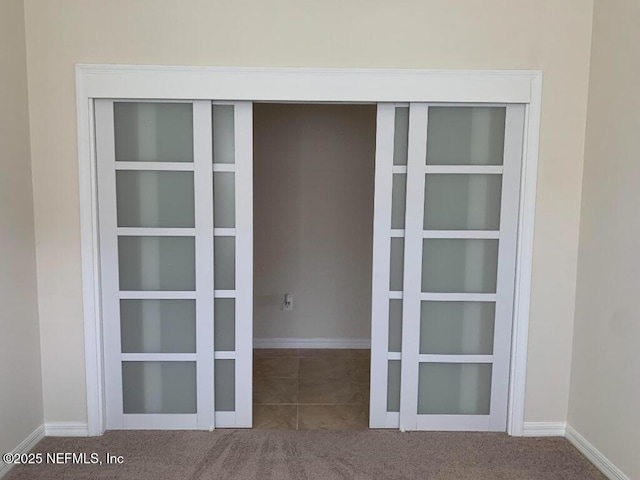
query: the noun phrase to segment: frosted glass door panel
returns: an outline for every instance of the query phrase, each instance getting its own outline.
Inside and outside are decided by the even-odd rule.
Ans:
[[[132,237],[120,236],[118,242],[119,280],[120,290],[127,291],[167,290],[172,291],[195,291],[195,242],[193,237]]]
[[[498,230],[500,225],[500,210],[502,179],[501,175],[429,174],[425,177],[424,224],[424,230]]]
[[[195,226],[194,207],[194,181],[193,172],[151,171],[129,171],[121,170],[116,172],[117,206],[117,221],[119,227],[166,227],[170,228],[191,227]]]
[[[214,105],[212,112],[213,138],[213,162],[231,164],[235,163],[234,114],[234,105]]]
[[[235,237],[215,237],[214,242],[214,286],[215,290],[231,290],[235,289]]]
[[[394,229],[404,229],[405,223],[406,186],[406,174],[393,174],[392,197],[392,205],[391,228]]]
[[[196,362],[154,361],[146,361],[134,362],[124,361],[122,365],[123,399],[123,409],[125,414],[183,414],[196,413]]]
[[[408,139],[409,117],[409,107],[397,107],[395,110],[395,120],[394,141],[393,164],[396,165],[407,165]]]
[[[235,351],[235,299],[231,298],[219,298],[214,300],[214,316],[215,320],[214,325],[215,329],[214,336],[215,351]]]
[[[420,354],[469,355],[489,355],[493,354],[495,307],[494,302],[439,302],[423,301],[421,305]]]
[[[235,361],[233,360],[223,359],[225,360],[215,360],[215,411],[235,411]]]
[[[424,239],[423,244],[422,269],[422,291],[438,293],[496,293],[498,244],[498,240],[456,239]]]
[[[114,109],[115,161],[168,162],[193,162],[194,157],[193,142],[193,108],[191,103],[149,103],[115,102]]]
[[[397,360],[390,360],[388,363],[388,379],[387,386],[388,384],[387,397],[387,412],[399,412],[400,408],[401,384],[401,361]]]
[[[196,353],[196,300],[156,299],[149,299],[141,300],[127,299],[120,302],[121,336],[122,353]]]
[[[234,173],[223,172],[214,173],[214,181],[213,185],[214,191],[214,227],[219,228],[235,228],[235,177]]]
[[[427,165],[501,165],[503,161],[505,126],[505,115],[506,109],[502,107],[430,107],[428,115],[427,140]]]
[[[389,303],[389,329],[388,352],[401,352],[402,343],[402,300],[398,299],[391,299]]]
[[[418,407],[418,414],[486,415],[490,414],[492,364],[422,363],[419,366]]]
[[[390,272],[390,291],[402,291],[403,287],[404,256],[404,238],[395,237],[391,239]]]

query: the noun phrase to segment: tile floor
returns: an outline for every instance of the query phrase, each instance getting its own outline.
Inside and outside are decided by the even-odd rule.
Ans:
[[[368,428],[369,398],[370,350],[290,349],[254,349],[253,408],[254,412],[253,429],[284,430],[362,430]]]

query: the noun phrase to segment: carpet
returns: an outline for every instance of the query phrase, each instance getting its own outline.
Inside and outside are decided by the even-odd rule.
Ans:
[[[114,479],[159,480],[171,479],[262,480],[362,480],[366,479],[403,480],[474,480],[493,479],[517,480],[532,479],[584,480],[607,479],[564,438],[519,438],[500,433],[467,433],[372,431],[286,431],[219,430],[212,432],[162,431],[110,431],[101,437],[85,438],[44,438],[32,452],[43,453],[43,463],[39,465],[16,465],[4,480],[41,479]],[[90,462],[92,452],[102,463],[93,465],[75,464],[70,461],[60,464],[47,463],[47,453],[84,452]],[[105,464],[106,453],[122,457],[122,464]],[[61,458],[49,456],[49,460]],[[83,461],[82,455],[75,460]]]

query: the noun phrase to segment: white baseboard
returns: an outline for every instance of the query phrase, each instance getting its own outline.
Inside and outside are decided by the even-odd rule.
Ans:
[[[88,427],[87,423],[79,422],[51,422],[45,423],[44,428],[45,436],[58,437],[88,437]]]
[[[309,339],[301,338],[256,338],[253,342],[254,348],[309,348],[344,349],[369,349],[371,345],[370,339],[356,339],[334,338],[313,338]]]
[[[592,463],[610,480],[630,480],[630,478],[626,475],[617,467],[603,454],[570,425],[566,425],[566,438]]]
[[[44,438],[45,434],[45,429],[44,424],[38,427],[21,442],[11,453],[18,454],[28,453],[32,449],[33,449],[38,442]],[[0,460],[0,478],[4,477],[10,470],[13,466],[13,464],[7,464]]]
[[[523,436],[528,437],[565,437],[566,424],[563,422],[524,422]]]

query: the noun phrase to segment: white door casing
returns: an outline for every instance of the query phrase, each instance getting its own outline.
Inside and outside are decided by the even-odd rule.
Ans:
[[[100,435],[105,428],[103,363],[109,360],[102,355],[103,344],[100,293],[100,271],[98,234],[96,146],[93,99],[135,98],[140,99],[200,99],[315,102],[453,102],[520,103],[525,105],[525,128],[519,212],[516,284],[512,357],[509,388],[508,433],[522,435],[523,423],[526,349],[535,200],[536,173],[542,78],[541,71],[470,71],[289,69],[139,66],[107,65],[78,65],[76,69],[82,258],[88,422],[89,435]]]

